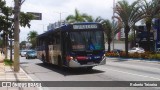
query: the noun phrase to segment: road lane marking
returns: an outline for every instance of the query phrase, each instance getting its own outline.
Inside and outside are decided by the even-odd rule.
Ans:
[[[112,69],[104,68],[107,70],[113,71],[121,73],[123,73],[136,76],[142,77],[149,78],[157,80],[160,80],[160,78],[153,77],[145,75],[136,74],[123,71]]]
[[[127,67],[126,65],[127,65],[138,68],[138,67],[141,68],[141,66],[139,65],[135,65],[123,63],[123,65],[121,64],[116,63],[116,64],[120,66]],[[144,66],[145,68],[158,70],[160,71],[160,69],[155,67],[148,66]],[[108,62],[108,66],[109,65],[116,66],[115,63],[109,63]],[[113,65],[113,64],[114,64],[115,65]],[[106,65],[107,65],[107,64],[106,64]]]

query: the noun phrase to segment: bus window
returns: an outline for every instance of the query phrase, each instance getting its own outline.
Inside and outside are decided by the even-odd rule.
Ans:
[[[56,33],[55,40],[56,38],[56,44],[60,44],[60,33]]]
[[[72,49],[75,50],[102,50],[103,48],[103,42],[104,44],[103,37],[103,32],[101,31],[95,31],[97,32],[93,31],[95,32],[91,31],[85,31],[83,32],[71,32],[70,34],[70,38],[72,46]]]

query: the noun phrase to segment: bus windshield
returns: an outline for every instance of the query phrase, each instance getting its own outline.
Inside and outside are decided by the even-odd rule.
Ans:
[[[81,32],[70,32],[70,35],[69,33],[70,37],[72,50],[82,50],[80,51],[87,50],[100,50],[104,49],[103,42],[104,44],[103,37],[103,31],[83,31]]]

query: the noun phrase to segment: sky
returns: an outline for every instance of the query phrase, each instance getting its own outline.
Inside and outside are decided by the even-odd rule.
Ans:
[[[30,31],[34,31],[33,30],[38,32],[38,34],[42,34],[45,31],[47,31],[47,25],[48,27],[49,23],[53,23],[59,21],[60,19],[60,12],[61,14],[61,20],[63,20],[69,15],[74,15],[75,8],[76,9],[78,9],[80,13],[87,13],[87,14],[92,16],[95,18],[99,16],[100,16],[105,19],[110,19],[110,21],[113,14],[113,9],[112,11],[113,5],[113,0],[25,0],[21,8],[21,11],[26,12],[35,12],[42,13],[42,20],[32,20],[30,24],[31,24],[31,28],[20,28],[20,41],[28,40],[26,39],[27,35]],[[7,6],[9,6],[13,7],[14,5],[14,0],[6,0],[7,4]],[[129,2],[133,2],[135,0],[128,0]],[[116,3],[119,0],[115,0]]]

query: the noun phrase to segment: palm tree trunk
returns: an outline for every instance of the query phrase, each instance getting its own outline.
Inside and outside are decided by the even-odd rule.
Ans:
[[[111,43],[108,38],[108,52],[110,52],[111,48],[109,47],[111,47],[110,43]]]
[[[134,30],[134,42],[133,43],[135,47],[136,45],[136,33],[135,32],[136,30],[134,28],[133,32]]]
[[[8,42],[8,35],[6,33],[5,38],[5,48],[4,46],[5,50],[4,55],[5,55],[5,59],[7,59],[8,53],[8,48],[7,50]]]
[[[127,25],[125,28],[125,49],[126,57],[128,57],[128,34],[130,30],[129,26]]]
[[[151,26],[151,22],[149,20],[147,23],[146,21],[147,34],[147,47],[148,45],[147,50],[148,51],[150,51],[150,34]]]

